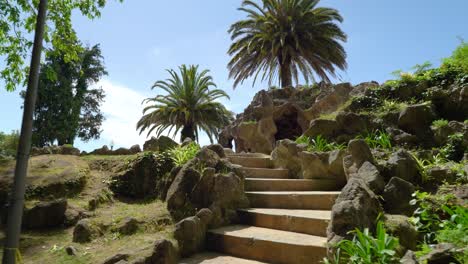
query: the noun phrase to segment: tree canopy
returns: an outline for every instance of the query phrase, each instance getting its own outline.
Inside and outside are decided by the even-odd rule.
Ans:
[[[0,77],[3,81],[7,91],[13,91],[18,87],[23,85],[26,79],[28,71],[28,67],[25,61],[31,55],[33,32],[35,28],[37,8],[39,0],[0,0],[0,58],[4,59],[6,67],[0,70]],[[78,39],[72,25],[72,10],[79,10],[81,14],[91,19],[97,18],[101,15],[100,11],[106,4],[107,0],[48,0],[48,12],[44,36],[44,43],[63,54],[65,61],[79,60],[80,46],[74,45]],[[115,0],[121,2],[124,0]],[[67,36],[64,40],[63,36]]]
[[[143,109],[143,116],[137,124],[137,128],[141,133],[148,129],[148,135],[155,131],[158,136],[167,130],[174,133],[174,135],[181,131],[181,141],[188,137],[194,140],[198,140],[199,136],[199,130],[205,131],[212,142],[218,134],[219,130],[229,124],[233,120],[232,113],[225,108],[217,99],[230,97],[222,90],[209,88],[217,88],[208,70],[198,71],[199,66],[189,66],[183,65],[179,67],[180,74],[173,70],[166,70],[170,74],[170,78],[164,81],[157,81],[152,88],[159,88],[166,92],[167,94],[149,98],[143,102],[149,105]]]
[[[104,91],[100,88],[90,88],[106,73],[103,63],[103,59],[99,45],[80,48],[78,55],[78,60],[67,61],[60,50],[47,51],[46,61],[41,68],[39,83],[38,98],[34,113],[33,136],[33,145],[40,147],[53,144],[57,141],[58,145],[73,144],[76,136],[85,141],[99,138],[101,132],[100,127],[104,118],[99,108],[104,98]],[[81,43],[74,43],[75,46],[80,47]]]
[[[346,34],[342,31],[337,23],[344,20],[337,10],[331,8],[317,7],[319,0],[262,0],[259,5],[256,1],[244,0],[240,9],[247,14],[247,18],[233,24],[229,31],[233,42],[228,52],[232,58],[228,65],[230,75],[235,81],[235,87],[249,77],[254,76],[254,83],[260,75],[262,81],[267,80],[270,84],[278,78],[282,87],[292,86],[292,80],[298,83],[300,71],[306,82],[315,81],[315,75],[324,81],[329,82],[331,77],[336,77],[336,68],[343,70],[347,68],[346,53],[342,45],[347,39]]]

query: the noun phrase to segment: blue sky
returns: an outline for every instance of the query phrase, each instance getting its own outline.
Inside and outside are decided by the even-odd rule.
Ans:
[[[103,11],[101,19],[90,21],[77,15],[74,18],[75,27],[81,40],[85,43],[93,45],[100,42],[109,75],[98,84],[104,88],[107,93],[107,98],[102,108],[106,116],[101,139],[86,143],[78,142],[77,146],[84,150],[91,150],[114,141],[117,146],[128,146],[145,141],[143,136],[139,137],[134,125],[141,115],[141,102],[144,98],[156,95],[157,91],[149,90],[154,81],[168,77],[164,69],[175,68],[182,64],[198,64],[202,67],[210,69],[218,88],[225,89],[231,97],[231,101],[225,103],[228,108],[237,113],[241,112],[259,90],[267,88],[267,84],[257,83],[254,88],[248,81],[234,90],[226,67],[229,58],[226,52],[230,44],[230,40],[227,30],[233,22],[245,16],[235,9],[240,5],[241,0],[205,0],[201,1],[185,0],[142,0],[136,1],[126,0],[122,5],[111,1]],[[361,82],[373,80],[381,82],[391,78],[391,72],[397,69],[409,70],[415,64],[430,61],[436,65],[440,63],[441,58],[449,56],[459,43],[458,36],[468,40],[468,0],[437,1],[431,0],[394,0],[390,1],[362,0],[347,1],[341,0],[322,0],[321,5],[335,8],[340,11],[345,20],[341,27],[348,35],[348,42],[344,45],[348,55],[348,70],[342,74],[342,80],[356,84]],[[8,93],[0,86],[0,131],[8,132],[20,127],[22,111],[18,92]],[[207,139],[203,138],[201,143],[208,143]],[[0,62],[0,68],[5,66]]]

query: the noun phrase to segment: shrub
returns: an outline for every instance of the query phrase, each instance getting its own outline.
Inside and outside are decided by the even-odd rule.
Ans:
[[[368,145],[372,148],[392,149],[391,136],[387,133],[383,131],[379,130],[378,130],[371,132],[367,132],[364,134],[357,137],[365,140]]]
[[[319,135],[317,137],[313,138],[308,137],[304,135],[296,139],[296,143],[301,144],[305,144],[309,147],[307,147],[307,151],[314,152],[324,152],[343,149],[346,147],[344,144],[338,144],[334,142],[328,142],[323,136]]]
[[[15,156],[16,154],[19,141],[19,131],[15,130],[10,133],[12,134],[7,134],[0,132],[0,157],[1,155],[8,156]]]
[[[200,149],[199,145],[194,142],[191,143],[185,146],[178,146],[170,150],[169,151],[170,156],[176,166],[182,166],[190,160],[194,158],[196,154]]]
[[[353,232],[355,237],[351,240],[343,240],[333,246],[337,250],[332,259],[333,260],[324,259],[324,264],[337,264],[341,263],[362,264],[372,264],[377,263],[384,264],[399,263],[396,254],[396,250],[399,245],[398,239],[388,234],[385,229],[383,221],[378,221],[376,229],[376,237],[373,236],[367,228],[361,231],[357,229]]]
[[[433,121],[432,126],[435,128],[442,128],[448,126],[449,121],[444,119],[441,119]]]

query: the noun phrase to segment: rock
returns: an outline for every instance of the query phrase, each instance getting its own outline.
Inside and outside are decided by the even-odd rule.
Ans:
[[[420,259],[421,263],[434,264],[459,263],[454,256],[455,246],[451,244],[445,243],[441,243],[443,244],[438,244],[432,247],[432,248],[431,252],[426,255],[421,257]]]
[[[223,208],[227,208],[236,209],[244,208],[248,206],[248,200],[244,192],[244,184],[242,180],[235,173],[231,172],[225,175],[223,174],[217,174],[215,178],[213,190],[213,198],[212,203],[215,203]]]
[[[355,135],[371,130],[370,127],[369,121],[365,118],[365,116],[350,112],[340,112],[336,117],[336,121],[338,125],[339,128],[345,133],[351,135]]]
[[[338,187],[345,185],[346,181],[345,174],[343,168],[343,158],[346,152],[342,150],[337,150],[335,151],[318,153],[317,151],[313,153],[304,151],[299,154],[304,179],[335,179]]]
[[[175,141],[170,138],[166,136],[161,136],[158,138],[152,137],[151,139],[146,141],[143,146],[143,150],[146,151],[156,151],[163,152],[178,146],[178,145]]]
[[[357,228],[361,229],[368,228],[372,231],[375,229],[375,221],[377,218],[383,211],[378,199],[374,192],[370,189],[362,179],[358,178],[351,178],[341,192],[332,209],[331,218],[327,232],[329,242],[335,242],[342,238],[351,238],[351,236],[348,232]]]
[[[67,246],[65,249],[65,250],[67,254],[67,255],[72,256],[76,256],[78,253],[76,248],[72,246]]]
[[[177,223],[174,233],[174,238],[178,241],[179,249],[181,257],[187,257],[192,255],[203,250],[205,246],[205,240],[206,236],[207,226],[198,216],[192,216],[184,219]]]
[[[437,113],[439,113],[442,118],[449,120],[455,120],[462,121],[468,119],[468,86],[465,82],[465,84],[456,84],[449,87],[433,87],[429,89],[427,93],[429,98],[432,102],[435,107]]]
[[[131,235],[135,233],[138,230],[140,222],[136,219],[132,217],[127,217],[115,228],[115,232],[116,231],[123,235]]]
[[[64,199],[57,200],[48,202],[41,202],[37,203],[34,207],[25,209],[22,224],[25,228],[34,229],[49,228],[58,227],[64,224],[65,218],[65,212],[67,208],[67,201]]]
[[[32,147],[31,150],[31,156],[48,155],[52,154],[59,155],[69,155],[80,156],[80,150],[70,145],[63,145],[61,146],[47,146],[42,148]]]
[[[167,194],[167,207],[171,214],[174,219],[179,220],[187,216],[194,214],[195,209],[188,198],[195,186],[199,181],[201,176],[199,172],[192,168],[198,161],[198,159],[195,159],[185,164],[182,169],[181,168],[170,187]]]
[[[225,158],[226,156],[225,151],[223,146],[219,144],[213,144],[205,147],[213,151],[221,158]]]
[[[450,135],[457,134],[462,134],[465,140],[463,141],[468,141],[468,125],[462,122],[455,121],[451,121],[445,126],[431,126],[431,128],[434,134],[434,138],[437,144],[437,145],[441,146],[446,144],[448,140]],[[465,148],[468,144],[468,143],[465,142]]]
[[[361,139],[350,140],[347,150],[347,155],[343,158],[343,162],[344,170],[346,177],[349,180],[354,174],[358,173],[359,169],[366,161],[372,164],[375,164],[375,160],[369,147],[365,141]]]
[[[386,132],[390,135],[392,139],[396,144],[396,145],[403,146],[414,146],[418,144],[418,138],[414,135],[407,133],[402,130],[390,127],[388,127],[387,129],[386,127]]]
[[[291,178],[302,178],[302,173],[301,160],[299,156],[300,152],[305,151],[307,147],[304,145],[299,145],[293,141],[288,139],[284,139],[277,142],[276,146],[271,155],[274,164],[276,168],[281,168],[288,169]]]
[[[151,198],[158,198],[162,199],[166,197],[167,190],[173,179],[171,171],[174,166],[173,162],[167,154],[163,153],[151,154],[140,155],[131,161],[126,168],[111,177],[111,183],[109,187],[115,194],[127,197],[140,199]]]
[[[408,250],[404,256],[400,259],[400,263],[403,264],[419,264],[419,263],[416,256],[414,252],[410,250]]]
[[[177,250],[172,243],[168,240],[159,240],[154,243],[153,249],[150,256],[143,257],[135,261],[131,264],[176,264],[178,259],[178,254]]]
[[[64,220],[64,225],[67,227],[73,226],[80,220],[86,217],[87,217],[86,213],[82,210],[78,208],[68,205],[66,210],[64,214],[65,219]]]
[[[133,145],[130,149],[124,148],[119,148],[115,150],[113,150],[109,149],[107,145],[104,145],[103,147],[96,149],[88,154],[89,155],[131,155],[136,154],[141,152],[141,149],[139,145]]]
[[[354,177],[357,177],[362,179],[370,188],[373,191],[377,194],[379,194],[383,192],[385,186],[385,182],[384,178],[380,173],[377,167],[368,161],[365,161],[359,169],[357,173]]]
[[[73,242],[80,243],[85,243],[90,242],[95,238],[101,235],[101,231],[98,227],[94,225],[87,219],[83,219],[78,222],[73,231]]]
[[[392,177],[388,183],[385,187],[383,194],[384,204],[385,211],[391,214],[401,214],[405,215],[410,216],[414,213],[415,208],[409,203],[412,199],[412,195],[415,191],[414,185],[402,179],[397,177]]]
[[[339,126],[337,122],[338,121],[333,120],[321,119],[316,119],[311,121],[309,128],[304,134],[307,136],[314,138],[320,135],[328,139],[332,138],[337,134],[339,130]]]
[[[410,222],[408,217],[403,215],[385,215],[385,226],[388,232],[394,236],[399,238],[400,246],[404,247],[403,248],[403,252],[407,250],[417,250],[417,246],[419,237],[419,233],[415,228]]]
[[[212,150],[207,147],[203,147],[201,150],[200,149],[196,155],[196,157],[207,167],[216,167],[216,166],[220,159],[220,157],[216,152]]]
[[[386,174],[387,178],[393,177],[397,177],[410,182],[419,183],[423,180],[420,172],[419,167],[417,162],[411,154],[405,150],[399,150],[396,152],[392,153],[386,165]]]
[[[418,104],[409,106],[401,112],[399,117],[398,124],[399,127],[406,132],[416,135],[418,138],[426,140],[432,138],[432,133],[430,129],[432,122],[436,117],[431,105],[425,104]]]
[[[450,184],[451,183],[455,183],[458,177],[457,176],[457,172],[452,170],[449,166],[435,166],[437,167],[432,167],[427,170],[427,173],[429,180],[440,184],[446,182]]]
[[[125,253],[119,253],[106,259],[102,264],[116,264],[120,262],[121,261],[127,261],[130,257],[130,255]]]
[[[113,198],[113,193],[107,188],[103,188],[99,193],[95,194],[93,198],[91,198],[88,202],[88,209],[92,211],[96,210],[97,208],[103,204],[106,204],[111,203],[114,201]]]

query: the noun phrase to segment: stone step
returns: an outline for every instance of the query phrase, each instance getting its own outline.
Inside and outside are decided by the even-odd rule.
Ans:
[[[276,179],[254,178],[246,178],[245,183],[245,190],[248,191],[320,191],[324,191],[335,190],[337,189],[335,180],[319,179]]]
[[[258,261],[239,258],[234,257],[213,252],[202,252],[204,253],[197,254],[189,258],[183,259],[179,261],[179,264],[267,264],[264,262],[260,262]]]
[[[249,198],[251,207],[256,208],[267,208],[290,209],[298,209],[321,210],[331,210],[332,207],[336,199],[340,193],[339,191],[299,191],[291,192],[293,191],[277,192],[271,191],[269,192],[246,192],[247,197]]]
[[[228,158],[232,163],[240,165],[244,167],[257,168],[272,168],[273,164],[269,156],[254,156],[250,157],[240,156],[229,156]]]
[[[331,211],[315,210],[278,209],[256,208],[249,209],[237,210],[242,224],[287,231],[326,237],[326,230],[331,217]]]
[[[326,245],[327,239],[323,237],[258,227],[235,225],[207,231],[207,245],[210,250],[214,250],[237,257],[267,262],[282,264],[288,264],[321,263],[322,259],[326,256]]]
[[[276,178],[280,178],[287,179],[289,176],[289,171],[286,169],[282,169],[262,168],[251,168],[245,167],[241,169],[244,171],[244,172],[247,178],[269,178],[271,179]]]

